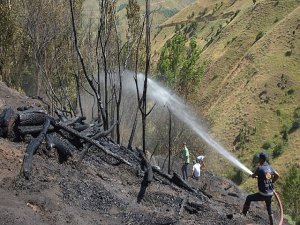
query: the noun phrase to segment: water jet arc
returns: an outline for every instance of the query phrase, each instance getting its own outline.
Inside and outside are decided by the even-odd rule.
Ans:
[[[183,122],[197,134],[203,140],[216,151],[230,162],[236,167],[243,170],[245,172],[250,175],[252,174],[252,171],[250,170],[244,165],[233,155],[228,151],[220,144],[211,137],[204,129],[201,125],[200,121],[197,117],[193,115],[191,108],[185,104],[184,104],[182,99],[176,95],[171,93],[171,92],[153,80],[148,78],[148,93],[149,97],[162,105],[166,105],[172,112],[177,118]],[[139,74],[141,78],[145,78],[143,74]]]

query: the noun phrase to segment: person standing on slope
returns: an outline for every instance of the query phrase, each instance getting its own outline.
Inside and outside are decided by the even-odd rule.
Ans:
[[[189,155],[189,151],[187,147],[186,148],[186,143],[184,142],[183,144],[183,148],[181,152],[181,157],[183,160],[182,170],[182,174],[183,180],[187,180],[188,178],[188,167],[190,160]]]
[[[264,153],[260,153],[259,156],[259,166],[256,170],[252,175],[249,175],[253,178],[257,178],[259,192],[252,194],[248,195],[244,204],[242,212],[245,216],[246,215],[250,207],[251,202],[254,201],[265,201],[269,217],[270,223],[270,225],[274,225],[274,220],[271,205],[274,186],[273,188],[273,183],[277,181],[279,177],[279,175],[267,162],[267,155]]]
[[[203,162],[204,156],[198,156],[196,159],[196,161],[193,166],[192,173],[192,178],[197,179],[195,180],[199,180],[199,178],[201,174],[201,168],[205,167],[204,160]]]

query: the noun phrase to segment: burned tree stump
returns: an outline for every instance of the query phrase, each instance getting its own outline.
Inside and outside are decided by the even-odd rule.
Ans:
[[[1,131],[0,133],[2,137],[14,138],[15,136],[15,126],[18,120],[18,116],[14,111],[12,108],[5,108],[1,114],[0,117],[0,125]]]
[[[141,183],[140,191],[139,192],[137,198],[137,202],[140,203],[144,196],[147,188],[149,185],[153,180],[153,172],[151,164],[142,151],[143,150],[138,150],[139,152],[140,157],[142,158],[141,162],[141,166],[144,171],[144,175],[143,180]]]
[[[50,119],[51,118],[47,117],[44,123],[42,131],[40,133],[37,138],[33,139],[28,145],[26,149],[26,150],[23,161],[23,173],[26,179],[29,179],[30,174],[31,170],[33,154],[35,153],[39,146],[42,142],[48,129],[50,125]]]

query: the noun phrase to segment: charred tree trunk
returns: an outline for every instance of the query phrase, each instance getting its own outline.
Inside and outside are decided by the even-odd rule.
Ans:
[[[139,192],[137,197],[137,201],[139,204],[142,200],[145,194],[146,190],[149,185],[153,180],[153,172],[151,164],[146,157],[144,153],[140,150],[138,150],[141,158],[141,165],[143,172],[144,170],[144,175],[143,180],[141,183],[140,191]]]
[[[30,174],[31,170],[33,154],[34,154],[43,140],[48,129],[50,125],[50,119],[51,118],[47,117],[44,123],[43,128],[41,132],[38,137],[32,140],[28,145],[26,149],[26,150],[23,161],[23,173],[26,179],[29,179]]]

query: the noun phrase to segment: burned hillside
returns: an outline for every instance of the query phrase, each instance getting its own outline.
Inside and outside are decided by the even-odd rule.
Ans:
[[[246,195],[235,184],[228,180],[217,176],[206,170],[199,181],[191,180],[183,181],[177,173],[167,174],[160,170],[157,165],[152,165],[146,156],[139,149],[128,149],[115,143],[109,136],[109,132],[102,131],[97,125],[86,124],[84,118],[63,120],[60,116],[53,117],[33,104],[28,98],[22,105],[16,100],[18,106],[5,104],[2,106],[1,123],[2,134],[0,152],[0,224],[138,224],[268,224],[268,219],[264,204],[253,204],[249,215],[245,217],[239,214]],[[38,120],[31,120],[37,115],[44,118],[36,124]],[[29,124],[24,125],[24,118],[28,118]]]

